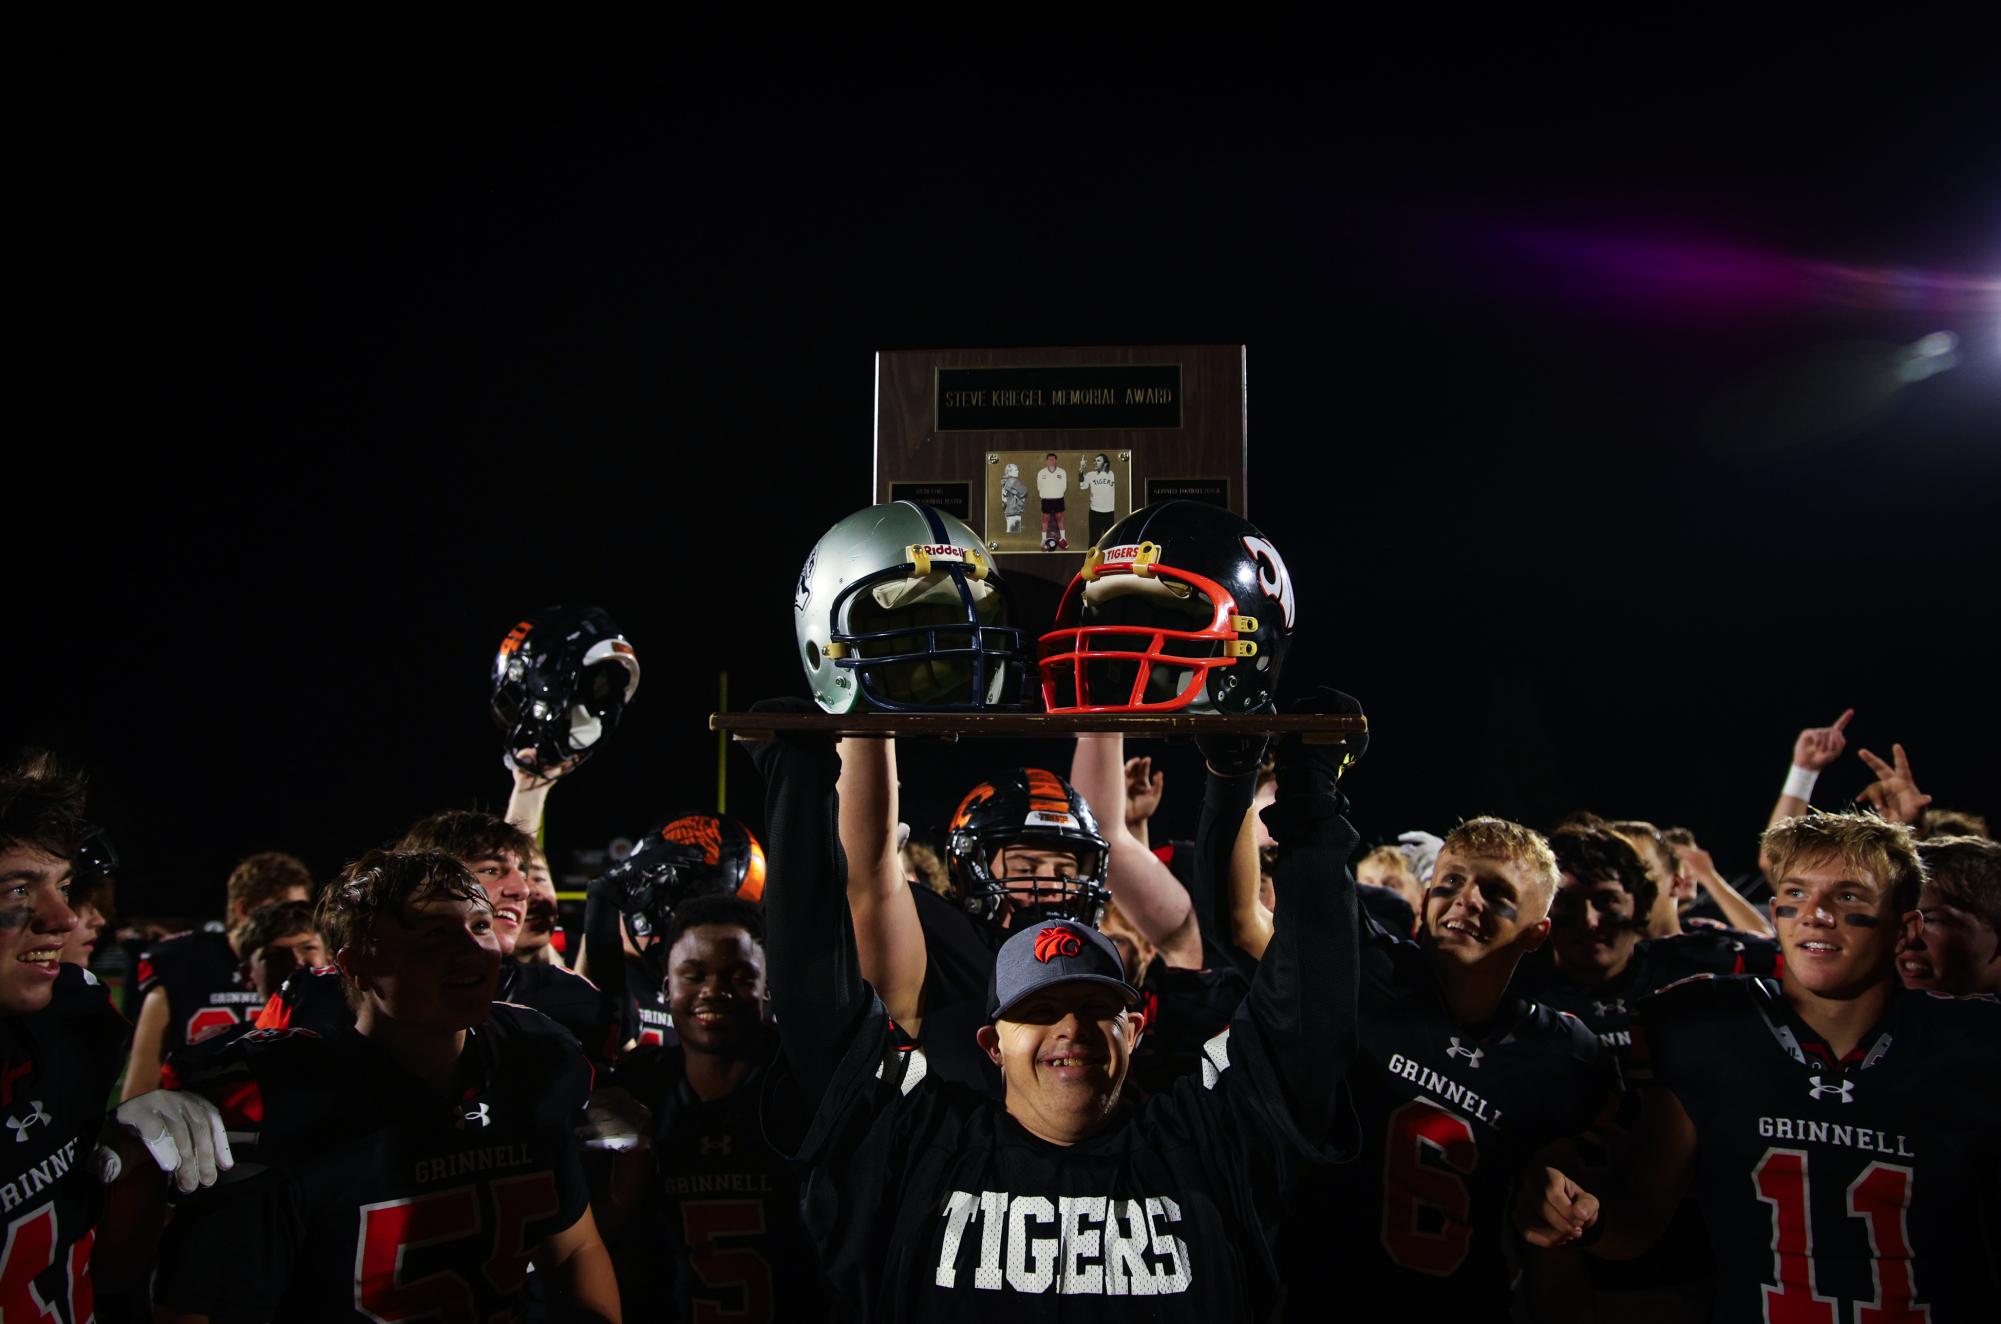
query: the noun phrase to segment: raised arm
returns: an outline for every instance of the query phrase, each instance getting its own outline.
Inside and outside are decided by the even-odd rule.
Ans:
[[[1251,961],[1261,959],[1273,933],[1273,913],[1264,903],[1261,893],[1261,858],[1257,844],[1256,817],[1248,806],[1244,811],[1227,872],[1222,904],[1226,908],[1227,920],[1218,926],[1228,937],[1229,943]]]
[[[828,738],[804,736],[765,741],[752,746],[752,756],[764,780],[769,869],[764,895],[767,954],[774,1018],[809,1116],[816,1112],[839,1065],[859,1019],[875,1002],[862,976],[846,895],[845,865],[839,841],[837,779],[841,765]],[[767,701],[755,710],[798,710]]]
[[[1796,738],[1788,777],[1769,817],[1767,827],[1812,812],[1810,797],[1819,773],[1838,758],[1845,748],[1845,728],[1854,716],[1854,709],[1847,709],[1828,727],[1803,729]]]
[[[1725,879],[1716,868],[1709,852],[1694,844],[1671,843],[1671,847],[1682,867],[1717,904],[1727,921],[1733,928],[1767,938],[1774,936],[1774,931],[1763,911],[1750,902]]]
[[[862,975],[875,987],[891,1017],[915,1037],[922,1024],[922,993],[928,969],[927,949],[914,898],[900,864],[896,838],[899,819],[899,797],[894,739],[850,739],[839,742],[839,838],[847,860],[846,894]]]
[[[1270,916],[1258,901],[1258,864],[1255,825],[1250,813],[1256,786],[1256,774],[1267,744],[1263,736],[1202,736],[1196,740],[1205,762],[1204,796],[1196,833],[1193,892],[1198,913],[1227,950],[1240,954],[1239,967],[1248,979],[1270,939]],[[1244,908],[1245,888],[1257,922],[1247,924]]]
[[[1310,1140],[1332,1137],[1341,1111],[1340,1084],[1359,1049],[1358,1004],[1359,929],[1354,881],[1346,865],[1359,838],[1342,815],[1333,747],[1311,747],[1294,738],[1280,743],[1278,754],[1278,796],[1264,817],[1279,845],[1273,930],[1249,993],[1231,1028],[1233,1045],[1244,1033],[1254,1034],[1277,1072],[1299,1133]]]
[[[1191,898],[1172,871],[1125,827],[1126,768],[1122,733],[1078,735],[1069,779],[1092,810],[1110,847],[1108,885],[1120,910],[1161,953],[1169,966],[1197,970],[1203,966],[1200,930]]]
[[[1857,800],[1866,803],[1888,821],[1911,825],[1917,822],[1925,808],[1931,804],[1932,797],[1921,792],[1916,785],[1904,747],[1900,744],[1892,744],[1893,764],[1887,764],[1866,749],[1857,749],[1858,756],[1876,775],[1878,779],[1857,796]]]

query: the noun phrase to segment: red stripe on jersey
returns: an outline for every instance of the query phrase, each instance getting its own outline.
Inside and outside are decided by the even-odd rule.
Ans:
[[[265,1117],[260,1090],[255,1079],[244,1079],[225,1086],[217,1092],[215,1100],[226,1124],[241,1129],[248,1126],[260,1125]]]
[[[10,1058],[0,1068],[0,1107],[11,1105],[14,1096],[15,1082],[33,1070],[35,1064],[32,1058],[18,1060]]]
[[[290,1027],[293,1009],[284,1002],[281,993],[273,993],[253,1021],[257,1029],[285,1029]]]

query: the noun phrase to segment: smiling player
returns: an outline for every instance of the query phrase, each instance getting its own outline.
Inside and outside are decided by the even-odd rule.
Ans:
[[[531,1261],[583,1320],[617,1321],[620,1311],[610,1263],[591,1218],[575,1134],[591,1076],[573,1041],[545,1016],[493,1000],[502,958],[489,901],[468,870],[442,852],[376,852],[351,865],[320,900],[317,927],[333,950],[357,1023],[330,1038],[302,1030],[260,1031],[191,1048],[171,1065],[178,1079],[220,1102],[251,1168],[244,1179],[178,1209],[153,1285],[159,1320],[179,1324],[207,1321],[374,1321],[409,1318],[489,1320],[523,1308]]]
[[[766,1087],[779,1041],[769,1022],[762,915],[758,905],[736,896],[708,895],[677,906],[664,940],[667,1002],[676,1034],[674,1043],[637,1048],[621,1059],[612,1078],[651,1112],[651,1181],[630,1226],[612,1244],[624,1300],[673,1302],[672,1318],[808,1323],[827,1317],[826,1294],[800,1212],[798,1171],[767,1144],[761,1109],[796,1114],[798,1105],[787,1078]]]
[[[1363,1150],[1355,1163],[1310,1171],[1294,1201],[1280,1260],[1293,1283],[1309,1282],[1332,1246],[1369,1248],[1343,1265],[1342,1298],[1360,1312],[1412,1312],[1426,1318],[1504,1318],[1513,1292],[1502,1225],[1513,1181],[1550,1145],[1585,1130],[1608,1109],[1615,1087],[1608,1056],[1577,1020],[1509,991],[1517,963],[1545,942],[1558,870],[1549,846],[1540,833],[1491,816],[1466,821],[1447,836],[1437,858],[1414,942],[1363,920],[1360,1059],[1349,1078],[1362,1128]],[[1291,1296],[1289,1318],[1322,1319],[1326,1302],[1303,1290]]]
[[[1537,1246],[1581,1242],[1605,1258],[1631,1258],[1653,1242],[1692,1183],[1707,1220],[1716,1264],[1715,1318],[1949,1321],[1989,1317],[1996,1181],[2001,1171],[2001,1004],[1900,991],[1896,973],[1897,947],[1919,924],[1920,863],[1907,828],[1867,815],[1811,814],[1778,823],[1763,839],[1784,966],[1778,981],[1746,976],[1705,976],[1670,987],[1644,1006],[1634,1036],[1634,1076],[1646,1085],[1642,1121],[1627,1159],[1598,1193],[1552,1167],[1524,1189],[1516,1220]]]
[[[761,743],[752,753],[766,782],[772,866],[766,897],[776,1022],[813,1118],[798,1151],[810,1168],[804,1206],[829,1273],[859,1319],[884,1320],[1136,1319],[1206,1321],[1269,1317],[1281,1286],[1268,1248],[1281,1180],[1301,1162],[1339,1160],[1354,1142],[1342,1081],[1354,1047],[1354,897],[1343,862],[1356,840],[1335,800],[1333,774],[1297,745],[1279,752],[1279,910],[1264,967],[1204,1073],[1137,1107],[1123,1098],[1131,1050],[1146,1028],[1112,942],[1074,919],[1042,917],[1017,929],[997,953],[979,1045],[999,1066],[1005,1099],[925,1076],[925,1056],[900,1039],[861,974],[843,891],[835,754],[823,738]]]
[[[412,825],[397,846],[399,851],[440,851],[453,856],[469,869],[493,903],[492,930],[504,956],[511,957],[523,932],[532,888],[525,868],[536,848],[527,834],[503,819],[476,811],[444,811]],[[540,1010],[575,1035],[593,1061],[607,1060],[622,1041],[622,1008],[586,979],[555,963],[524,963],[509,959],[502,964],[496,998]]]

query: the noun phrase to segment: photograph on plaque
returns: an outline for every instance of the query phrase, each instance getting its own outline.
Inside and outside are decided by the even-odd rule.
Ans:
[[[1020,450],[988,452],[986,466],[984,535],[990,548],[1003,553],[1074,552],[1093,546],[1099,536],[1133,509],[1132,454],[1131,449],[1072,450]]]

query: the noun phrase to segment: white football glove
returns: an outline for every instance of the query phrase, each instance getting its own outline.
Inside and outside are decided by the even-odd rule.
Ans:
[[[114,1112],[117,1121],[137,1134],[160,1169],[173,1177],[182,1194],[215,1184],[219,1174],[234,1166],[221,1114],[216,1106],[203,1096],[180,1090],[155,1090],[127,1101]]]

